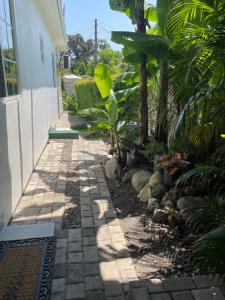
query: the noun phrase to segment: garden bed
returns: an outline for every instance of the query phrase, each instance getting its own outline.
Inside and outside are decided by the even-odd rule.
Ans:
[[[194,274],[193,268],[193,264],[190,251],[193,243],[193,236],[191,236],[183,224],[178,227],[172,227],[162,224],[153,223],[150,216],[148,216],[146,204],[139,201],[137,197],[137,192],[135,191],[130,183],[122,183],[118,181],[112,181],[106,178],[107,183],[111,194],[112,200],[116,209],[118,218],[120,219],[121,226],[126,238],[138,276],[143,279],[149,278],[183,276],[190,276]]]

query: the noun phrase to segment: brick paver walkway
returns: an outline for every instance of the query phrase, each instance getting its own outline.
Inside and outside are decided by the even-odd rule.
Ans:
[[[100,163],[106,152],[106,146],[101,140],[92,141],[80,140],[53,140],[48,143],[34,171],[12,219],[11,226],[15,224],[26,224],[46,222],[55,222],[57,245],[55,261],[54,277],[52,287],[52,300],[66,299],[111,300],[115,299],[120,300],[128,298],[130,299],[173,300],[205,300],[212,299],[216,300],[225,299],[219,289],[210,287],[214,285],[205,278],[170,279],[163,282],[159,279],[143,281],[138,281],[134,266],[130,257],[125,239],[111,199]],[[58,122],[58,127],[69,127],[68,115],[63,114],[63,122]],[[77,222],[65,222],[66,216],[69,211],[75,214]],[[68,183],[74,188],[72,195],[67,195]],[[128,283],[130,283],[130,291],[127,297]]]

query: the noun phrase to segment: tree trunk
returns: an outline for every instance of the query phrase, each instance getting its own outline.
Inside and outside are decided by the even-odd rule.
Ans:
[[[163,144],[165,149],[167,149],[168,137],[168,122],[167,118],[168,108],[167,109],[168,101],[168,62],[166,61],[162,61],[160,67],[160,73],[159,94],[158,108],[157,115],[157,121],[156,128],[155,137],[157,141]]]
[[[147,142],[148,136],[148,108],[147,81],[147,68],[146,66],[147,60],[145,55],[142,55],[142,60],[139,69],[139,84],[140,88],[139,105],[140,128],[140,144],[144,145],[143,144]],[[144,15],[144,0],[138,0],[138,8],[139,12],[138,14],[139,16],[137,24],[137,31],[141,33],[146,33],[146,23]]]

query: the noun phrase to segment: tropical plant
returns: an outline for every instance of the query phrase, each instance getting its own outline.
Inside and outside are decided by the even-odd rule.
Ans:
[[[140,143],[143,144],[147,141],[148,135],[148,106],[147,83],[147,58],[145,53],[139,53],[139,80],[140,94],[139,99],[140,106],[139,110],[140,114]],[[137,29],[138,33],[145,35],[146,31],[146,23],[147,25],[145,11],[145,0],[132,0],[128,1],[124,0],[120,1],[116,0],[109,0],[110,7],[114,10],[119,11],[126,13],[128,17],[132,20],[132,23],[137,25]]]
[[[225,235],[225,167],[225,145],[222,145],[211,157],[210,161],[206,164],[202,166],[198,166],[181,176],[177,181],[177,185],[191,184],[197,187],[201,186],[203,182],[205,187],[209,187],[204,192],[206,195],[202,198],[193,199],[186,202],[185,206],[182,206],[181,213],[184,217],[189,227],[196,231],[199,231],[205,233],[195,244],[193,249],[193,253],[196,258],[196,266],[202,273],[209,274],[218,275],[225,281],[225,273],[224,268],[220,266],[225,262],[225,251],[224,247]]]
[[[155,159],[155,155],[162,155],[164,151],[163,145],[155,140],[153,138],[153,140],[145,145],[143,150],[140,150],[140,152],[144,157],[148,159],[153,160]]]
[[[67,111],[76,112],[77,110],[77,102],[73,96],[67,95],[64,91],[62,96],[63,98],[63,109]]]
[[[90,124],[80,125],[73,128],[82,131],[87,131],[91,132],[96,131],[105,131],[109,132],[111,138],[111,142],[112,146],[116,145],[119,157],[120,157],[120,140],[119,136],[122,129],[127,123],[127,122],[119,118],[121,110],[119,104],[125,101],[127,97],[136,91],[138,87],[134,87],[121,91],[113,92],[112,81],[110,74],[108,66],[102,64],[98,64],[95,69],[94,77],[102,98],[95,103],[95,107],[79,110],[78,113],[81,116],[94,116],[98,119]]]
[[[176,55],[177,58],[171,69],[171,75],[169,79],[170,90],[170,94],[176,104],[179,115],[175,122],[170,135],[170,148],[183,147],[188,148],[189,151],[195,153],[198,157],[205,158],[217,145],[220,140],[225,121],[224,116],[225,110],[225,106],[223,98],[224,92],[224,63],[225,59],[224,46],[224,26],[225,22],[224,7],[225,9],[224,1],[215,1],[191,0],[184,4],[184,1],[174,2],[168,15],[167,35],[170,37],[173,48],[177,50]],[[182,68],[185,63],[186,68]]]

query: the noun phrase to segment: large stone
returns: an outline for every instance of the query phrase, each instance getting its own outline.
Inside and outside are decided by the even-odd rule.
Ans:
[[[155,198],[150,198],[148,201],[148,208],[147,208],[150,213],[154,212],[155,209],[160,208],[160,200]]]
[[[152,220],[157,223],[165,223],[167,222],[167,218],[168,216],[164,210],[160,209],[155,209],[153,215]]]
[[[191,203],[195,202],[197,204],[202,202],[203,200],[200,198],[198,197],[186,196],[181,198],[177,201],[177,205],[180,211],[182,212],[182,211],[190,206],[190,202]]]
[[[151,194],[150,189],[149,183],[148,182],[140,192],[138,198],[139,196],[140,201],[145,202],[147,202],[150,197]]]
[[[126,183],[131,182],[131,180],[133,176],[138,170],[134,168],[133,168],[129,170],[123,175],[121,182],[122,180],[122,183]]]
[[[160,199],[161,200],[165,194],[166,192],[166,188],[165,186],[160,184],[161,185],[156,185],[152,186],[151,191],[151,196],[154,198]]]
[[[143,187],[147,184],[151,175],[151,173],[145,170],[142,170],[137,172],[133,175],[132,180],[132,185],[136,191],[140,192]]]
[[[118,159],[115,157],[110,158],[108,161],[107,161],[105,165],[105,169],[106,175],[109,179],[114,180],[118,179],[121,175],[121,168],[119,164]]]
[[[194,187],[192,186],[187,186],[183,189],[185,190],[183,191],[186,196],[196,196],[196,191]]]
[[[163,176],[161,172],[159,171],[155,171],[157,172],[154,172],[149,181],[150,186],[152,187],[156,185],[160,185],[163,184]]]
[[[174,208],[174,204],[173,201],[169,200],[167,200],[164,205],[164,208],[167,209],[173,209]]]
[[[182,219],[180,213],[177,211],[173,211],[168,217],[168,224],[171,226],[175,226],[181,223]]]

